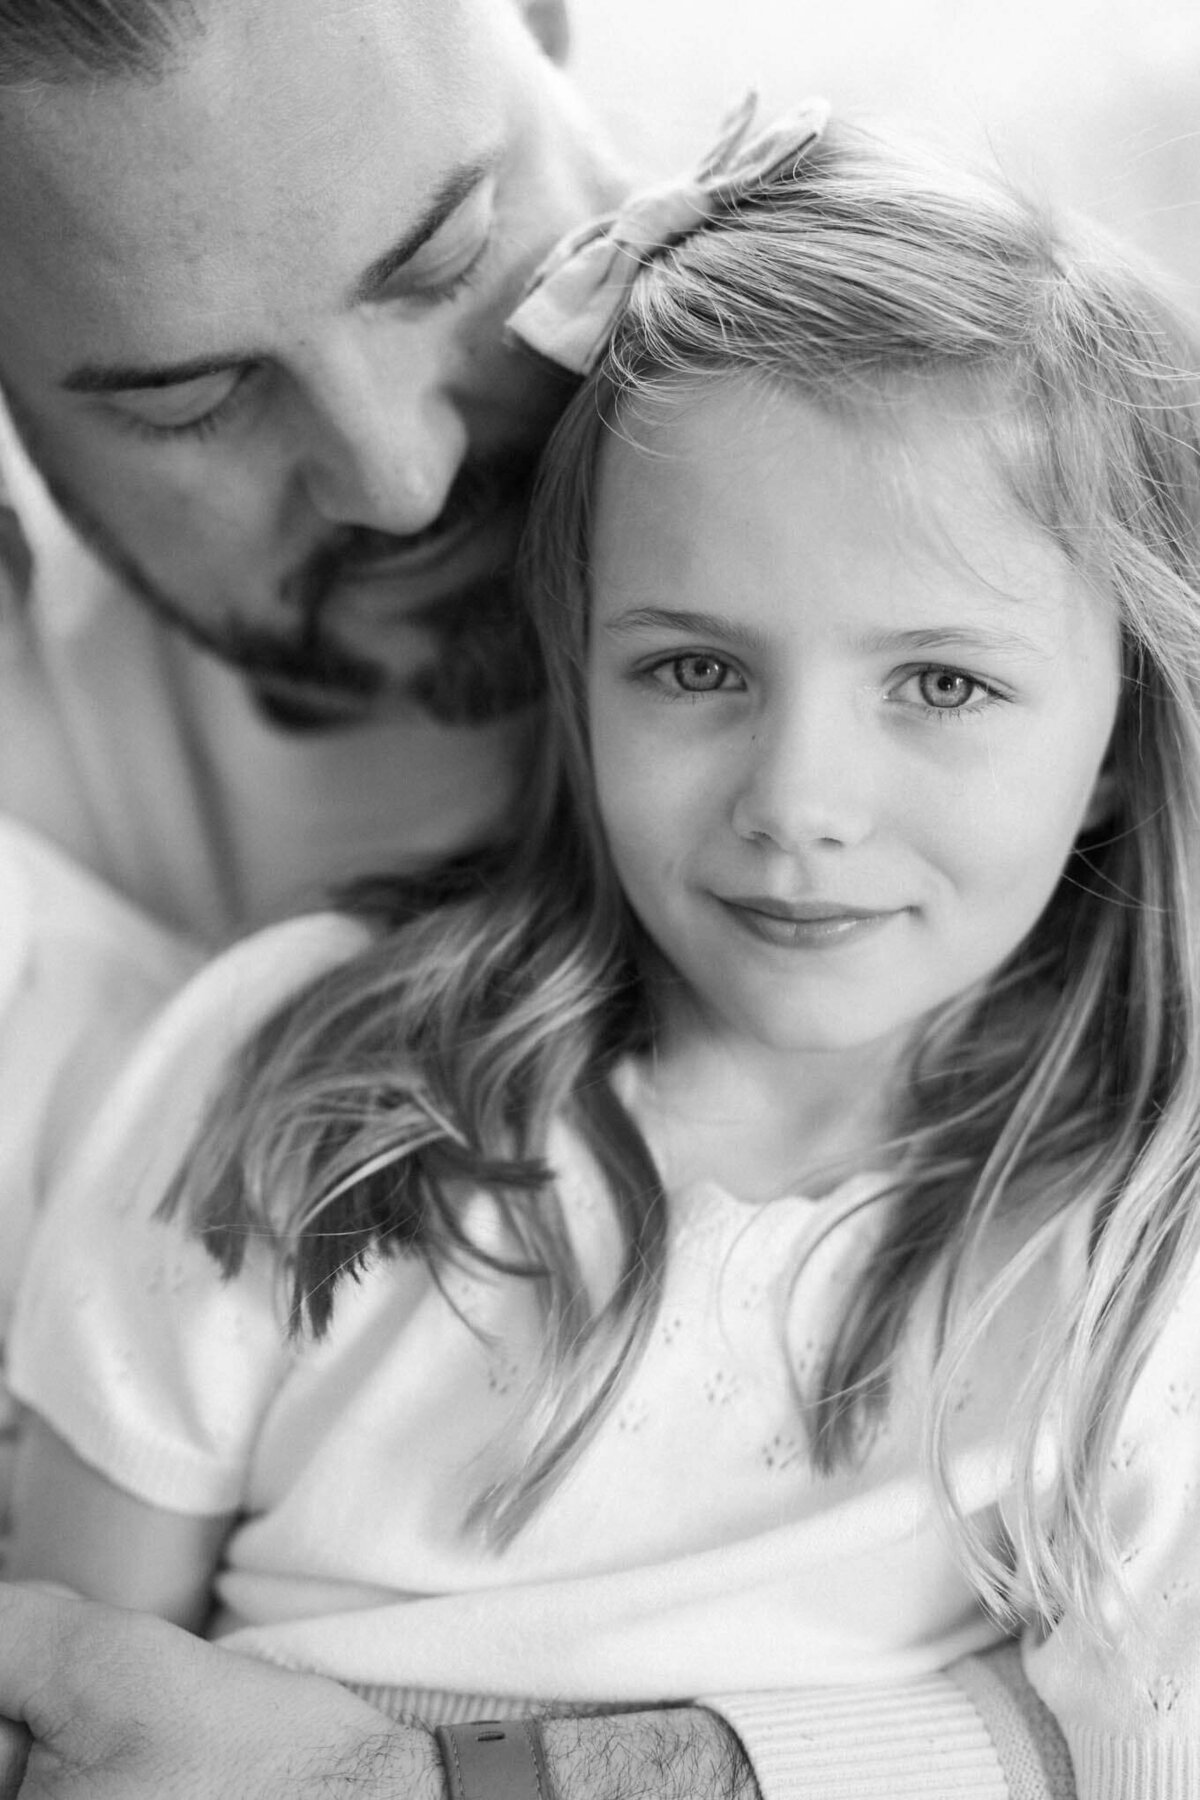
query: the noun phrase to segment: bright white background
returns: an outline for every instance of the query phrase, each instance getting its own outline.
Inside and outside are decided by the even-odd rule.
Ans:
[[[994,153],[1024,186],[1082,207],[1133,237],[1178,272],[1200,297],[1200,0],[825,0],[570,0],[574,29],[573,70],[581,86],[634,164],[651,175],[687,165],[701,148],[726,103],[752,82],[776,111],[809,93],[821,93],[842,108],[909,120],[971,153]]]

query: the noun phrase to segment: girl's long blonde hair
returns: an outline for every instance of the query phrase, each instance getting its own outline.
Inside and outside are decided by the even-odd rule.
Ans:
[[[947,381],[978,396],[978,428],[1010,493],[1120,615],[1125,677],[1108,765],[1113,797],[1102,827],[1081,837],[1039,924],[994,977],[931,1017],[914,1048],[896,1123],[893,1202],[819,1378],[799,1397],[818,1467],[853,1462],[864,1426],[886,1409],[895,1355],[917,1292],[936,1282],[943,1322],[930,1409],[931,1468],[980,1589],[995,1605],[1085,1616],[1109,1553],[1097,1494],[1118,1419],[1200,1243],[1200,948],[1200,352],[1163,288],[1100,238],[1058,225],[993,179],[973,177],[838,123],[802,161],[643,269],[602,363],[572,402],[547,452],[528,545],[528,590],[551,686],[549,716],[504,843],[412,881],[378,881],[357,900],[383,927],[372,947],[292,1000],[249,1048],[211,1114],[180,1191],[225,1269],[238,1268],[247,1232],[270,1234],[290,1268],[295,1322],[323,1330],[337,1282],[371,1256],[411,1250],[438,1272],[475,1249],[461,1223],[464,1185],[481,1183],[500,1196],[513,1251],[503,1262],[541,1294],[549,1329],[539,1389],[509,1444],[508,1472],[481,1497],[476,1514],[503,1543],[558,1481],[609,1406],[651,1324],[665,1244],[666,1197],[643,1140],[609,1084],[615,1062],[654,1041],[639,931],[618,890],[595,809],[585,699],[591,509],[603,446],[637,404],[723,375],[750,378],[867,421]],[[1070,1207],[1090,1220],[1087,1282],[1050,1320],[1022,1396],[1010,1528],[1020,1580],[959,1515],[945,1465],[954,1371]],[[611,1187],[626,1254],[607,1304],[589,1307],[545,1162],[548,1125],[564,1115],[582,1131]],[[966,1298],[987,1243],[1017,1218],[1022,1247],[982,1297]],[[1050,1489],[1036,1472],[1039,1431],[1051,1420],[1058,1448]]]

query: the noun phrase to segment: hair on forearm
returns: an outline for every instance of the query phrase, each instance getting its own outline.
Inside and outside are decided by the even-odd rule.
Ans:
[[[761,1800],[760,1790],[739,1739],[722,1719],[701,1708],[678,1707],[627,1713],[553,1719],[542,1722],[545,1749],[557,1800]]]

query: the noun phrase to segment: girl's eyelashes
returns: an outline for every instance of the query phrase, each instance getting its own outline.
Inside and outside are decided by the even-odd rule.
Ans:
[[[941,722],[976,714],[1008,698],[1001,690],[980,678],[954,666],[929,664],[905,673],[888,696],[900,699],[902,704],[913,705],[928,715],[936,715]],[[911,689],[911,697],[904,692]]]
[[[901,672],[886,690],[886,698],[940,723],[976,716],[996,704],[1005,702],[1011,697],[990,682],[951,665],[929,664]],[[691,698],[720,693],[746,692],[748,683],[744,672],[730,659],[710,651],[690,651],[659,658],[637,671],[637,678],[647,681],[669,698]]]
[[[688,652],[657,660],[643,672],[670,696],[695,696],[724,691],[742,691],[746,685],[744,678],[734,664],[712,652]]]

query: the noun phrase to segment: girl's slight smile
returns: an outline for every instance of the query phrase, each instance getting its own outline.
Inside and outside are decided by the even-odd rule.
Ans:
[[[620,427],[604,451],[594,538],[589,703],[598,797],[620,880],[643,925],[736,1055],[821,1053],[846,1052],[905,1038],[915,1022],[1001,965],[1042,913],[1077,835],[1104,803],[1098,786],[1121,687],[1117,622],[1057,547],[1020,513],[945,394],[897,403],[883,430],[824,410],[798,396],[729,378],[657,403]]]

